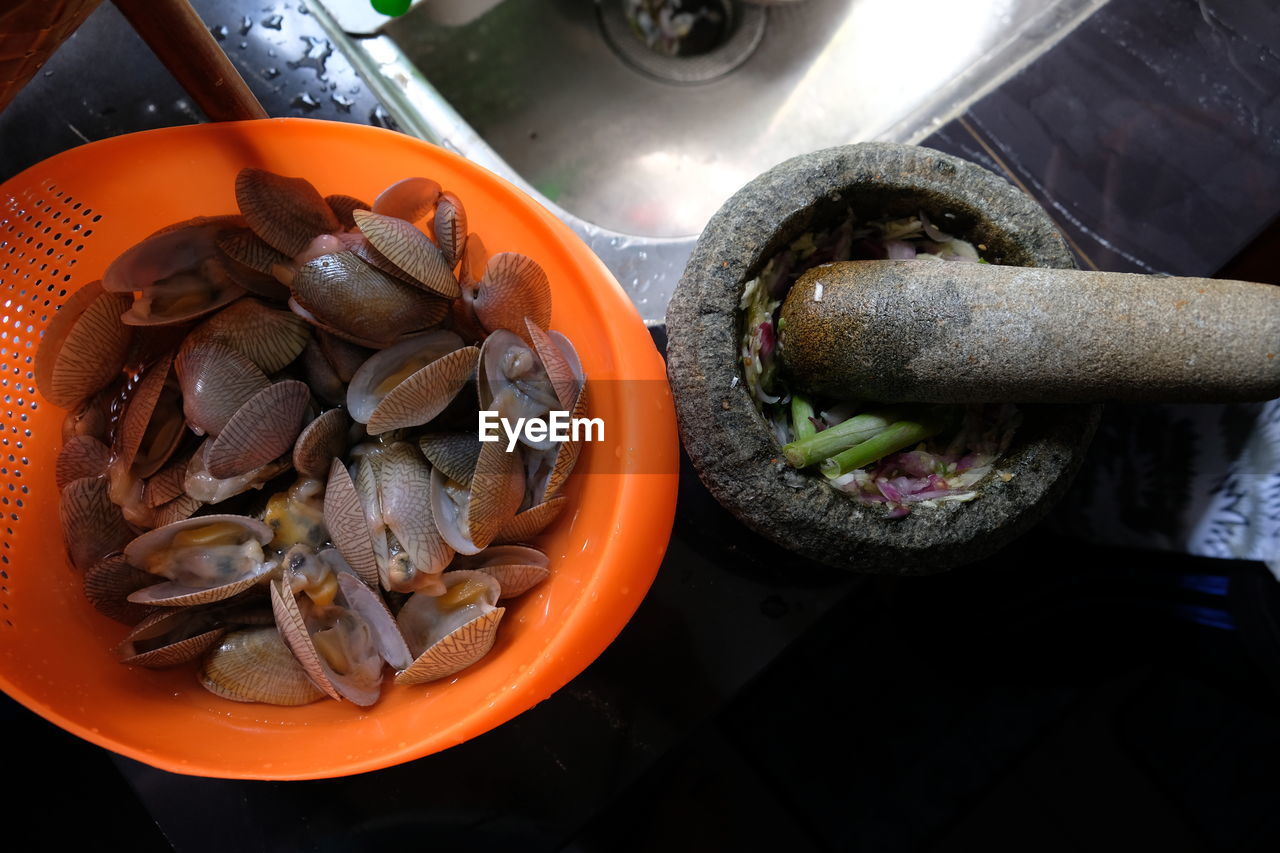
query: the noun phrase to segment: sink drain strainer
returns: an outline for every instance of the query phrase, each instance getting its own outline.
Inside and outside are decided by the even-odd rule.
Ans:
[[[758,6],[721,0],[598,0],[597,6],[601,28],[610,47],[626,62],[640,71],[665,81],[679,83],[701,83],[719,78],[741,65],[754,51],[763,36],[766,18],[765,10]]]

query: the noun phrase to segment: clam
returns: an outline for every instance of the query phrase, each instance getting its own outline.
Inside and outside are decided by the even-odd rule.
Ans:
[[[540,450],[531,447],[525,451],[526,481],[526,498],[522,506],[531,507],[545,502],[558,493],[575,467],[583,447],[581,437],[574,439],[571,434],[569,441],[551,443],[549,447]],[[571,413],[573,419],[586,417],[586,395],[584,387],[580,392]]]
[[[217,642],[227,630],[211,612],[187,609],[183,610],[156,610],[128,633],[116,650],[121,662],[127,665],[161,668],[175,666],[196,659]]]
[[[453,192],[443,192],[437,203],[433,226],[434,233],[442,254],[449,267],[454,267],[463,255],[467,238],[467,217],[461,201]]]
[[[356,211],[353,216],[362,233],[378,253],[413,281],[432,292],[449,299],[457,297],[460,293],[460,287],[453,273],[454,261],[424,233],[405,220],[369,211]]]
[[[223,231],[244,224],[234,217],[214,217],[193,220],[152,235],[119,256],[104,272],[102,287],[112,293],[136,295],[131,306],[122,316],[123,323],[131,325],[173,324],[187,321],[217,309],[239,297],[245,292],[231,276],[215,241]]]
[[[243,702],[263,702],[276,705],[291,706],[306,704],[323,698],[326,693],[314,684],[273,625],[243,628],[228,633],[206,653],[201,668],[200,683],[211,692],[226,699]]]
[[[278,561],[268,558],[262,548],[273,539],[273,530],[266,523],[248,517],[232,515],[212,515],[190,518],[149,531],[132,540],[124,549],[124,556],[130,565],[167,579],[128,595],[131,602],[174,607],[208,603],[229,598],[251,587],[278,567]]]
[[[127,517],[137,513],[141,504],[143,480],[158,471],[175,452],[185,433],[185,423],[182,411],[180,386],[172,371],[172,355],[166,354],[144,370],[125,403],[116,433],[109,471],[112,499],[123,508]]]
[[[275,250],[291,258],[295,258],[307,251],[317,238],[338,232],[342,226],[333,211],[314,187],[305,179],[287,177],[260,169],[246,168],[238,174],[235,188],[237,203],[243,216],[254,233]]]
[[[270,461],[258,468],[230,477],[216,477],[209,471],[206,460],[207,453],[214,440],[208,438],[192,455],[185,473],[184,490],[187,496],[202,503],[217,504],[255,488],[260,488],[267,482],[288,469],[290,465],[290,458],[286,455]]]
[[[376,198],[371,210],[376,213],[401,219],[411,223],[416,222],[435,206],[441,191],[440,183],[423,177],[410,177],[397,182],[389,186]]]
[[[230,277],[246,291],[278,303],[285,303],[289,296],[288,290],[274,275],[275,268],[292,263],[290,258],[278,252],[258,237],[249,227],[223,230],[215,240],[216,246],[221,253]]]
[[[469,485],[483,446],[474,432],[424,434],[419,439],[419,447],[424,456],[432,467],[441,471],[444,476],[463,485]]]
[[[495,606],[501,594],[500,584],[493,576],[480,571],[451,571],[442,576],[446,591],[438,597],[416,592],[400,609],[396,621],[414,658],[412,664],[396,673],[395,680],[397,684],[415,684],[433,681],[452,675],[474,664],[490,651],[496,638],[497,627],[506,609]]]
[[[83,590],[88,601],[101,613],[116,621],[129,625],[137,625],[151,612],[152,607],[128,602],[127,596],[137,590],[154,583],[154,576],[130,565],[121,553],[109,555],[95,563],[85,572],[83,579]]]
[[[477,570],[493,576],[500,585],[500,600],[519,596],[549,576],[549,561],[547,555],[535,548],[518,545],[499,545],[489,547],[475,555],[459,555],[451,564],[447,577],[457,570]]]
[[[437,331],[411,337],[374,355],[352,376],[347,393],[347,405],[353,419],[366,425],[371,435],[428,423],[445,409],[475,372],[479,349],[464,346],[456,334],[446,331]]]
[[[62,422],[62,437],[65,442],[78,435],[90,436],[105,442],[109,441],[110,410],[113,402],[120,394],[120,390],[123,386],[123,375],[119,375],[116,379],[100,391],[72,406],[68,411]]]
[[[129,540],[131,535],[120,507],[110,499],[107,479],[95,476],[82,478],[69,482],[62,491],[59,506],[60,520],[68,554],[74,567],[81,570],[86,570],[104,556],[119,550]]]
[[[380,695],[383,663],[402,669],[412,660],[392,617],[377,593],[360,581],[333,548],[315,554],[299,548],[286,556],[287,575],[271,584],[271,598],[279,632],[311,680],[333,699],[345,698],[360,706],[372,705]]]
[[[531,318],[525,318],[526,329],[530,340],[555,391],[556,396],[563,408],[571,410],[578,404],[580,395],[586,379],[578,354],[570,341],[562,334],[556,331],[545,331]]]
[[[178,378],[186,423],[196,434],[217,436],[236,413],[255,395],[270,385],[269,378],[246,355],[216,340],[199,341],[189,336],[175,357],[175,370]]]
[[[332,461],[343,454],[347,447],[351,421],[344,409],[333,408],[321,413],[302,429],[293,448],[292,464],[300,475],[323,481],[328,475]]]
[[[514,421],[519,418],[545,418],[551,410],[561,408],[556,389],[535,350],[522,339],[510,331],[498,330],[488,336],[481,348],[477,390],[481,409],[497,411],[500,417]],[[531,442],[522,433],[521,442],[536,449],[544,450],[554,446],[550,440]]]
[[[70,296],[50,321],[36,354],[34,373],[37,386],[44,397],[55,405],[69,408],[103,388],[121,373],[132,339],[132,331],[120,318],[132,302],[127,294],[106,293],[100,282],[93,282]]]
[[[66,441],[56,460],[55,467],[55,479],[57,487],[61,492],[71,481],[87,477],[98,477],[106,474],[112,451],[105,443],[90,435],[76,435]]]
[[[243,355],[265,374],[276,374],[299,356],[310,338],[309,328],[304,320],[292,312],[272,307],[256,299],[244,298],[236,301],[204,320],[186,336],[182,347],[187,348],[207,342],[214,342],[225,345]]]
[[[335,543],[344,554],[352,552],[362,564],[366,559],[365,536],[373,552],[381,585],[387,590],[399,592],[440,591],[439,576],[454,554],[442,536],[434,519],[431,495],[431,470],[414,447],[406,442],[394,442],[384,449],[364,455],[358,462],[353,484],[366,526],[363,538],[352,514],[345,482],[338,476],[338,494],[346,516],[340,520],[335,517],[331,523]]]
[[[519,512],[501,528],[492,541],[496,545],[509,544],[528,541],[547,527],[563,510],[567,502],[567,496],[557,495]]]
[[[368,423],[383,398],[403,381],[418,371],[450,353],[464,348],[463,342],[455,333],[445,330],[437,330],[410,336],[372,355],[350,376],[346,402],[352,418],[361,423]]]
[[[353,215],[356,210],[370,210],[370,205],[360,199],[344,194],[334,194],[323,197],[325,201],[344,230],[350,231],[357,228]]]
[[[458,554],[475,554],[487,547],[504,527],[512,521],[523,499],[525,488],[525,478],[520,452],[507,453],[498,441],[483,443],[470,483],[465,485],[449,478],[438,469],[431,472],[430,504],[432,517],[444,542]]]
[[[522,336],[526,335],[525,317],[530,318],[542,328],[549,326],[551,313],[551,297],[549,281],[545,273],[535,261],[519,253],[499,253],[489,258],[482,277],[478,282],[463,290],[462,299],[469,302],[477,320],[490,332],[505,329]]]
[[[361,497],[353,480],[342,460],[335,457],[331,463],[324,499],[323,518],[335,546],[357,574],[366,584],[376,587],[380,581],[379,565],[374,550],[372,537]]]
[[[341,251],[319,257],[301,266],[292,282],[290,307],[307,321],[357,344],[377,349],[387,346],[403,335],[426,328],[440,322],[448,312],[448,305],[432,294],[412,286],[362,261],[349,251]]]
[[[289,454],[300,430],[311,393],[305,383],[295,380],[283,380],[272,384],[258,392],[239,408],[212,442],[206,445],[204,461],[209,473],[217,479],[240,476],[257,469],[282,455]]]

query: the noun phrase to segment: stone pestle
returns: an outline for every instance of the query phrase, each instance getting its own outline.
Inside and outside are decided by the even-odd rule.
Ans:
[[[1280,286],[1235,281],[925,260],[836,262],[809,270],[793,286],[782,308],[779,330],[781,360],[798,389],[834,397],[877,401],[964,402],[987,401],[1073,403],[1117,401],[1214,402],[1262,400],[1280,397]]]

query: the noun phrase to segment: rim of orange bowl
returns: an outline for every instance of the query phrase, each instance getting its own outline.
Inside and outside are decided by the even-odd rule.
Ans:
[[[652,553],[652,569],[628,578],[629,594],[597,597],[612,604],[603,607],[574,609],[554,637],[487,709],[404,748],[387,750],[371,758],[333,761],[321,769],[273,774],[239,767],[214,767],[208,759],[179,762],[90,729],[30,695],[0,670],[0,689],[25,707],[86,741],[164,771],[213,778],[278,781],[343,777],[386,768],[434,754],[495,729],[552,695],[589,666],[614,641],[633,616],[655,578],[672,531],[676,509],[678,446],[674,409],[668,389],[660,414],[625,409],[624,436],[649,436],[647,452],[659,454],[650,472],[624,475],[608,529],[616,532],[607,536],[600,562],[631,563],[630,557],[619,553],[633,541],[645,545],[635,551]],[[614,353],[625,354],[632,379],[666,381],[664,364],[639,314],[612,274],[576,234],[534,199],[506,179],[446,149],[400,133],[376,127],[305,118],[274,118],[262,120],[191,125],[142,131],[88,143],[46,158],[0,184],[0,193],[12,195],[12,189],[87,158],[129,146],[135,138],[235,136],[251,128],[251,133],[308,133],[319,127],[325,134],[376,139],[379,145],[394,144],[451,163],[508,194],[554,238],[549,244],[568,256],[586,278],[603,282],[604,288],[589,288],[586,294],[596,312],[625,315],[627,321],[602,324]],[[579,594],[588,598],[613,576],[593,575]],[[642,531],[635,520],[645,519]]]

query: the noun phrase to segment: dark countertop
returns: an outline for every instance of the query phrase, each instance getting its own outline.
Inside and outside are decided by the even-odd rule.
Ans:
[[[1102,838],[1162,849],[1262,850],[1280,842],[1276,758],[1280,752],[1275,585],[1257,563],[1216,561],[1088,543],[1070,521],[1039,529],[991,560],[934,579],[856,578],[801,562],[746,532],[708,496],[685,466],[675,532],[659,578],[631,624],[599,660],[555,696],[500,729],[436,756],[361,777],[305,783],[237,783],[169,775],[81,743],[10,703],[0,704],[12,744],[28,740],[40,749],[10,756],[11,778],[27,778],[7,812],[20,837],[64,826],[68,801],[101,819],[85,838],[129,837],[139,849],[376,850],[404,843],[525,850],[780,847],[791,849],[947,850],[981,838],[989,848],[1097,849]],[[1072,239],[1083,265],[1208,276],[1226,265],[1280,213],[1280,7],[1260,0],[1113,0],[1049,53],[925,142],[1003,172],[1042,201]],[[89,138],[201,120],[200,114],[106,3],[0,118],[0,179]],[[383,112],[297,3],[195,1],[270,114],[384,123]],[[1124,435],[1128,414],[1111,412],[1112,435]]]

